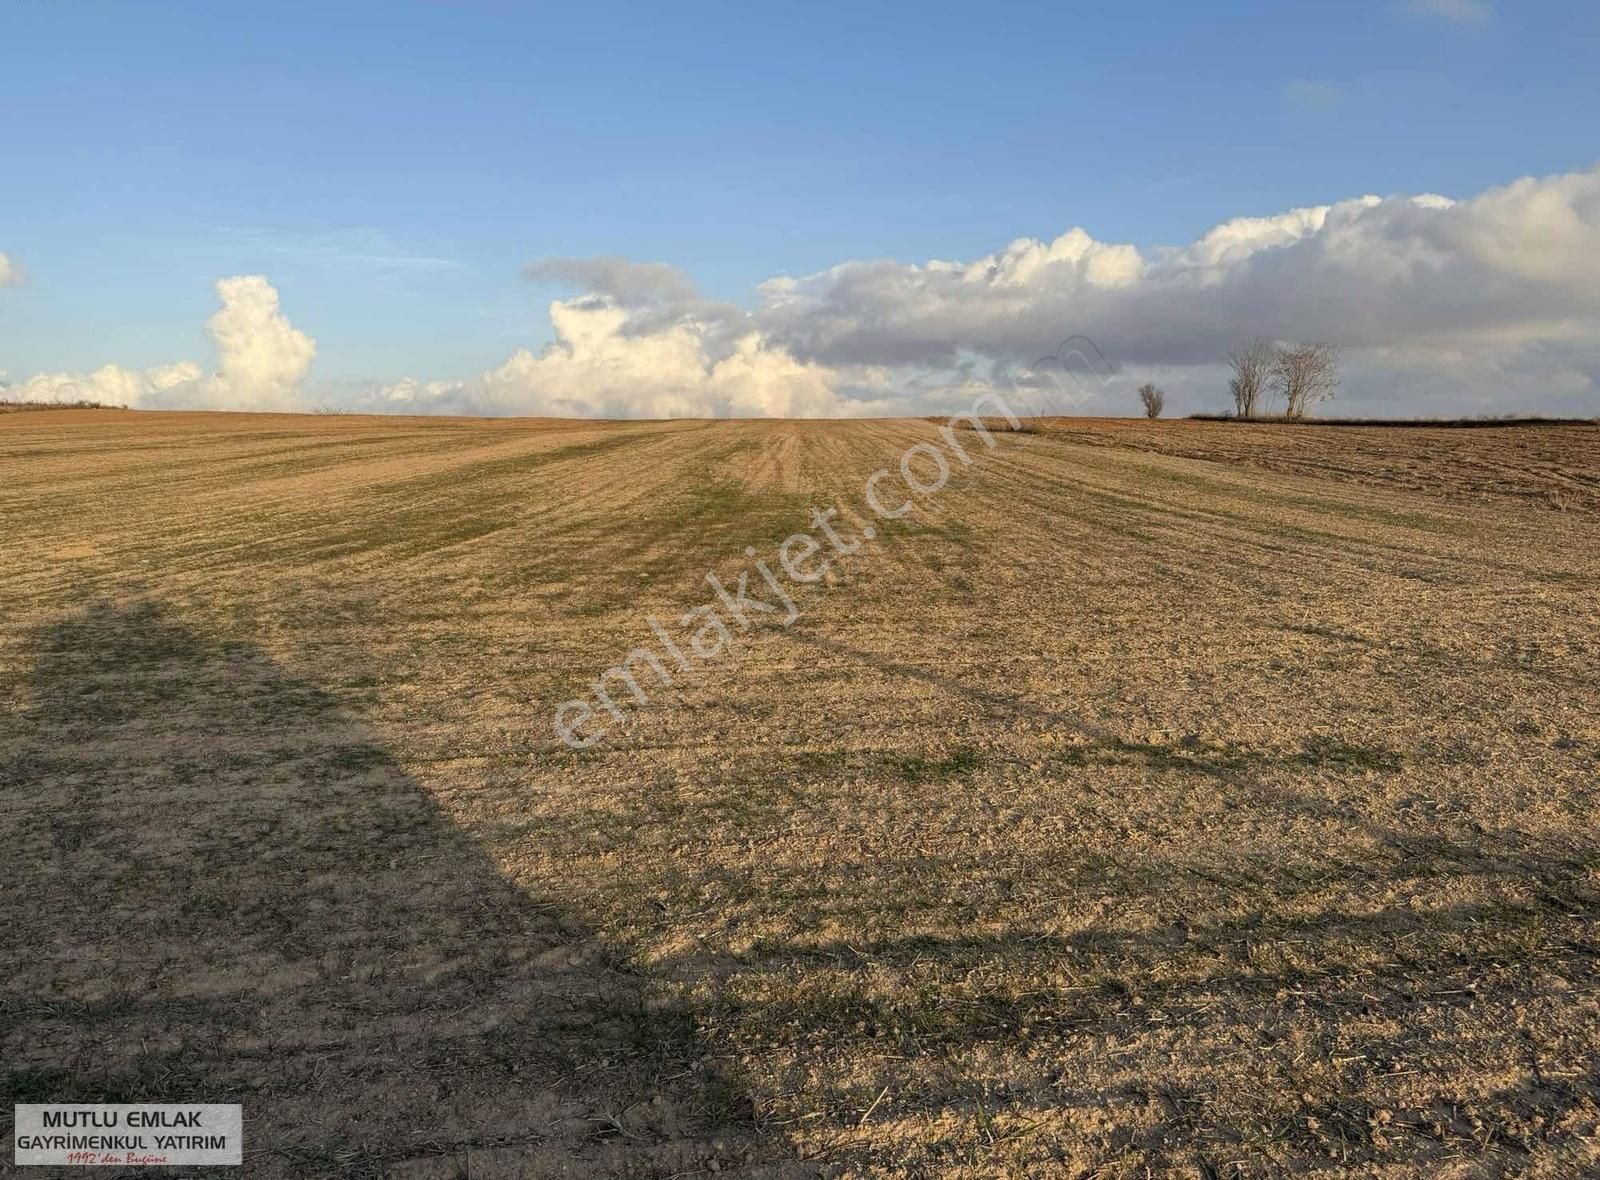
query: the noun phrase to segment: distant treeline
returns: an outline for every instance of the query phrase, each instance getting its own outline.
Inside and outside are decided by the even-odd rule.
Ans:
[[[110,405],[89,400],[80,400],[65,402],[25,401],[13,401],[0,399],[0,413],[40,410],[73,409],[127,409],[123,406]]]

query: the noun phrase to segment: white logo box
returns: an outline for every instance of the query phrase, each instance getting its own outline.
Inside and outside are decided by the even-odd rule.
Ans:
[[[157,1167],[242,1164],[242,1104],[86,1104],[56,1103],[15,1105],[14,1160],[15,1165]]]

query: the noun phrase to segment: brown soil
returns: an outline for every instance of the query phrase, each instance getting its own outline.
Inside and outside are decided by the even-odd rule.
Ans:
[[[550,715],[665,621],[709,599],[708,569],[729,580],[828,505],[846,534],[868,523],[861,483],[938,429],[919,421],[596,423],[100,412],[11,414],[0,423],[0,709],[0,1119],[15,1100],[243,1101],[249,1175],[542,1176],[1575,1176],[1600,1170],[1600,604],[1600,429],[1408,431],[1069,420],[1001,441],[934,495],[803,593],[793,627],[760,626],[588,751],[561,745]]]

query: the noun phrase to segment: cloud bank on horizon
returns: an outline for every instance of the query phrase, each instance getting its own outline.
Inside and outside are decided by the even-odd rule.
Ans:
[[[292,326],[279,309],[278,292],[262,276],[237,276],[219,280],[215,288],[223,306],[205,325],[218,351],[218,369],[208,376],[198,363],[187,360],[137,371],[111,362],[87,373],[41,373],[12,386],[0,382],[0,396],[10,399],[49,402],[87,401],[132,407],[249,410],[295,410],[305,408],[301,389],[316,351],[314,340]]]
[[[1330,340],[1345,348],[1347,376],[1342,400],[1368,413],[1600,412],[1600,166],[1585,171],[1523,179],[1460,201],[1435,195],[1368,197],[1222,223],[1189,245],[1148,250],[1099,240],[1077,227],[1048,242],[1025,237],[974,261],[848,261],[813,275],[768,280],[748,308],[704,298],[690,278],[668,265],[612,258],[544,259],[524,268],[526,277],[575,289],[548,307],[554,340],[468,379],[381,384],[337,399],[351,408],[392,412],[625,417],[818,416],[938,412],[970,398],[973,385],[1000,384],[1073,334],[1088,336],[1121,368],[1129,388],[1148,377],[1165,383],[1180,408],[1225,407],[1222,357],[1242,337]],[[191,361],[135,372],[110,364],[88,375],[42,374],[0,393],[52,401],[83,397],[137,406],[302,409],[315,343],[286,320],[266,279],[242,276],[218,282],[223,307],[207,324],[220,358],[210,376]],[[1082,406],[1084,412],[1130,413],[1115,388]]]

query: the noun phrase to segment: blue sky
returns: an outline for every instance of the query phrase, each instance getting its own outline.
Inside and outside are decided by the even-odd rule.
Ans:
[[[626,5],[7,3],[0,21],[7,67],[0,71],[0,248],[27,277],[0,292],[0,368],[13,376],[116,362],[136,368],[210,354],[201,326],[216,307],[215,280],[240,273],[267,276],[289,318],[316,338],[315,384],[460,379],[552,337],[545,306],[564,290],[518,276],[529,259],[604,255],[670,263],[692,277],[706,297],[748,306],[765,279],[812,274],[849,260],[977,259],[1023,236],[1049,241],[1076,225],[1101,242],[1184,246],[1220,222],[1375,193],[1471,195],[1518,178],[1591,169],[1600,158],[1600,4],[1375,1],[1349,4]]]

